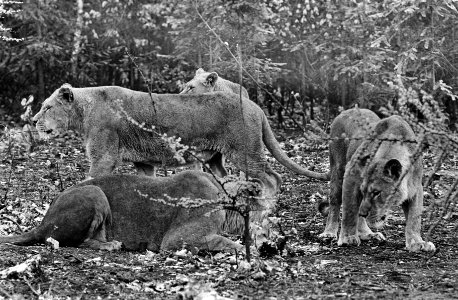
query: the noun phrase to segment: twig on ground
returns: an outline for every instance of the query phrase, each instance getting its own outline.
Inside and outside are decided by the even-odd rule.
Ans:
[[[40,288],[39,286],[37,291],[36,289],[32,287],[31,283],[29,282],[25,276],[23,276],[23,279],[30,289],[36,296],[40,296],[41,294]]]
[[[23,233],[23,232],[22,228],[21,228],[19,223],[13,219],[7,216],[1,215],[0,214],[0,218],[5,219],[9,221],[14,223],[18,228],[21,233]]]
[[[12,299],[12,295],[10,294],[5,290],[1,287],[0,288],[0,293],[1,293],[8,299]]]

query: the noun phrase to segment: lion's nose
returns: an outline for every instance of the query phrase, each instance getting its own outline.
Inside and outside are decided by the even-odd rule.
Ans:
[[[359,216],[365,218],[366,218],[368,214],[364,214],[360,213]]]
[[[38,121],[33,118],[32,120],[33,126],[36,126],[37,122]]]
[[[381,218],[382,221],[385,221],[386,217],[384,214]]]

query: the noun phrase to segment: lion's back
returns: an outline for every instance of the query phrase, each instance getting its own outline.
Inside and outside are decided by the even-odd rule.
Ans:
[[[219,78],[215,86],[214,91],[222,91],[234,93],[238,95],[239,95],[241,88],[242,97],[247,98],[248,100],[249,96],[247,90],[242,86],[241,85],[222,78]]]

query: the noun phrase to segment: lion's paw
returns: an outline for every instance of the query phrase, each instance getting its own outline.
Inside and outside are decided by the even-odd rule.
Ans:
[[[338,241],[338,246],[349,245],[355,245],[359,246],[361,241],[360,240],[359,236],[355,235],[349,235],[345,236],[340,236],[339,240]]]
[[[374,232],[367,234],[363,234],[359,236],[361,240],[371,240],[371,239],[379,241],[385,241],[386,239],[382,233],[378,232]]]
[[[415,252],[423,251],[428,252],[435,252],[436,250],[436,249],[435,245],[431,242],[426,242],[423,241],[419,242],[412,242],[411,244],[406,247],[408,251]]]
[[[101,245],[100,249],[102,250],[113,251],[120,250],[122,246],[122,242],[121,242],[114,240],[113,241],[107,242],[102,245]]]
[[[336,233],[328,232],[324,232],[318,235],[319,240],[320,239],[325,240],[333,239],[337,239],[337,235]]]

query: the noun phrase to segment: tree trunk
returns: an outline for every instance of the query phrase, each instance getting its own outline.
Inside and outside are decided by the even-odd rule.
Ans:
[[[347,83],[347,79],[345,76],[345,78],[340,80],[340,86],[341,90],[340,94],[341,98],[341,105],[345,110],[346,106],[347,88],[348,84]]]
[[[306,74],[306,60],[304,56],[306,55],[305,51],[307,50],[303,49],[304,53],[299,53],[300,59],[300,72],[301,76],[300,87],[300,96],[302,108],[303,118],[303,127],[304,129],[308,122],[307,113],[307,105],[306,101],[307,97]],[[312,112],[313,106],[310,107],[310,112]]]
[[[310,120],[314,120],[314,100],[313,96],[311,97],[310,98]]]
[[[202,66],[202,55],[201,46],[198,47],[197,59],[197,63],[199,68],[203,67]]]
[[[77,80],[78,74],[77,75],[78,67],[77,69],[78,61],[78,56],[80,52],[81,48],[81,35],[83,24],[83,9],[84,1],[82,0],[76,0],[77,10],[76,28],[75,28],[73,48],[71,59],[71,75],[73,79],[73,80]]]
[[[37,72],[38,92],[38,97],[39,101],[43,101],[45,98],[45,92],[44,73],[44,67],[43,69],[44,62],[42,58],[39,58],[36,63]]]
[[[212,70],[213,60],[212,38],[210,35],[209,42],[209,70]]]
[[[44,63],[43,58],[40,57],[36,62],[37,77],[38,91],[38,97],[39,101],[43,101],[45,98],[45,93],[44,72],[44,67],[43,69]],[[43,37],[41,25],[39,22],[36,22],[38,41],[42,41]]]

